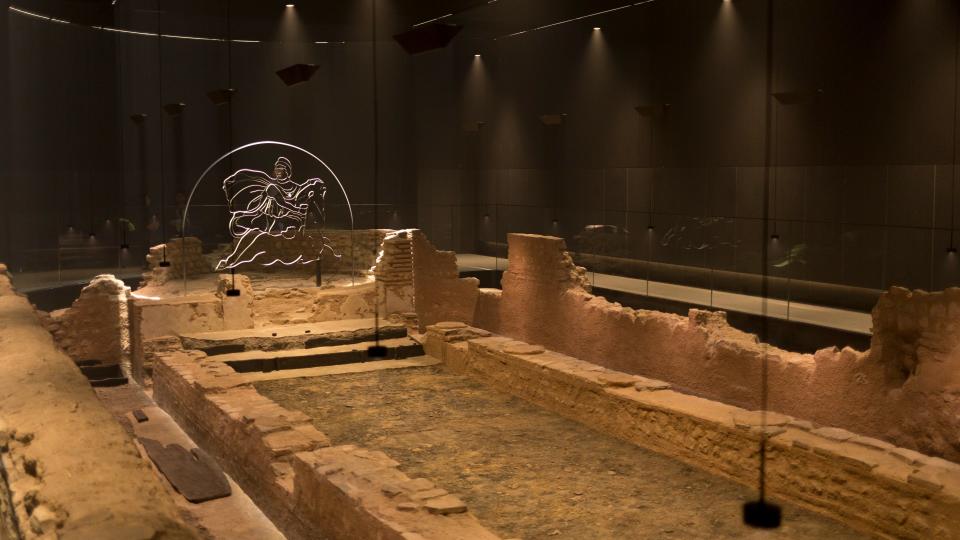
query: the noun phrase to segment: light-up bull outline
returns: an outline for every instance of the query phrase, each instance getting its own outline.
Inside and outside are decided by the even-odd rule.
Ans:
[[[341,180],[336,174],[326,163],[313,153],[301,147],[286,142],[269,140],[263,140],[248,143],[235,148],[227,152],[211,163],[197,179],[188,195],[185,208],[181,220],[181,238],[186,230],[193,199],[199,187],[210,172],[228,158],[240,152],[251,148],[265,146],[275,146],[293,150],[308,157],[322,167],[334,182],[342,195],[349,221],[350,233],[350,253],[351,281],[357,272],[354,254],[355,245],[354,238],[354,214],[348,195]],[[187,264],[188,258],[184,257],[181,262],[181,268],[183,283],[183,294],[188,295],[188,271]],[[333,183],[329,183],[332,188]]]
[[[313,240],[306,231],[307,218],[310,211],[315,210],[321,225],[325,219],[323,203],[327,188],[321,178],[311,178],[303,182],[293,180],[293,168],[289,159],[281,156],[275,161],[273,175],[254,169],[240,169],[225,179],[222,186],[231,216],[229,222],[229,232],[236,240],[233,251],[218,263],[217,270],[229,269],[255,261],[268,251],[257,244],[264,236],[289,240],[301,236]],[[323,250],[330,250],[336,257],[340,256],[325,237],[320,237],[321,248],[317,253],[306,256],[301,253],[292,259],[284,259],[282,255],[262,264],[268,266],[279,263],[284,265],[305,264],[317,261]]]

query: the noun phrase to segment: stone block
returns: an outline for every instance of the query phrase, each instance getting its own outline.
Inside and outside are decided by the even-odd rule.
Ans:
[[[462,513],[467,511],[466,505],[458,498],[452,495],[446,495],[428,500],[424,503],[424,507],[429,512],[433,514],[446,515]]]

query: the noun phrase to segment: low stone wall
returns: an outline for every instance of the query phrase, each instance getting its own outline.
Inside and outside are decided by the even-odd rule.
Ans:
[[[171,280],[183,278],[185,265],[187,277],[213,272],[213,268],[209,261],[203,256],[203,247],[200,239],[193,237],[173,238],[165,244],[159,244],[150,248],[146,258],[149,270],[144,274],[141,286],[148,285],[161,285]],[[170,266],[159,266],[163,260],[168,262]]]
[[[562,239],[537,235],[509,234],[509,268],[502,277],[502,291],[466,287],[462,281],[446,274],[438,275],[433,260],[446,256],[415,240],[414,275],[417,286],[417,311],[422,324],[445,320],[470,323],[496,333],[532,343],[615,370],[665,380],[684,392],[748,409],[760,408],[763,365],[767,366],[768,409],[886,440],[893,444],[960,462],[960,368],[960,351],[950,313],[960,312],[960,290],[930,295],[895,291],[882,297],[875,315],[873,344],[869,351],[829,348],[810,354],[793,353],[760,342],[756,336],[729,327],[724,313],[691,309],[687,317],[647,310],[627,308],[590,294],[582,269],[573,264]]]
[[[374,283],[370,282],[348,287],[322,288],[310,287],[278,288],[269,288],[258,291],[253,295],[254,303],[251,307],[257,326],[280,325],[373,317],[376,307],[377,291]]]
[[[0,531],[13,529],[20,538],[175,539],[197,538],[194,531],[180,521],[175,505],[159,479],[140,456],[133,443],[113,417],[101,404],[86,380],[70,358],[57,348],[26,298],[15,293],[3,267],[0,271],[0,465],[0,497],[12,502],[12,510],[0,502]]]
[[[260,394],[225,364],[195,351],[180,351],[159,355],[154,374],[154,395],[159,405],[169,412],[202,448],[214,456],[284,533],[290,539],[322,537],[336,539],[378,538],[388,540],[493,540],[497,538],[478,523],[459,499],[439,489],[426,479],[410,479],[396,468],[398,464],[382,452],[349,446],[330,447],[327,437],[313,426],[305,414],[285,409]]]
[[[386,235],[393,231],[386,229],[359,229],[354,231],[337,229],[306,229],[304,233],[292,239],[269,237],[262,237],[257,244],[274,257],[286,260],[294,260],[300,255],[314,256],[327,246],[322,252],[322,273],[350,274],[353,270],[359,275],[368,274],[374,265],[381,243]],[[254,270],[259,272],[282,271],[289,271],[289,267],[279,266],[265,267],[258,263],[237,266],[237,271]],[[304,266],[304,271],[313,274],[316,264],[311,263]],[[334,256],[334,252],[341,256]]]
[[[386,317],[396,314],[407,314],[414,311],[413,254],[412,238],[415,231],[411,230],[404,230],[390,233],[384,238],[380,253],[375,264],[374,274],[376,281],[380,315]]]
[[[770,412],[763,432],[760,413],[673,391],[668,383],[608,369],[584,361],[456,323],[442,323],[428,328],[424,349],[455,371],[465,372],[545,408],[609,434],[748,485],[757,483],[759,438],[765,436],[767,443],[767,492],[774,497],[790,500],[847,522],[856,527],[881,537],[960,539],[960,465],[833,427],[818,427],[809,422]]]

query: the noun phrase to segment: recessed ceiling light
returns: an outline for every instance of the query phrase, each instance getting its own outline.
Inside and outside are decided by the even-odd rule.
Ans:
[[[593,30],[596,31],[600,31],[601,29],[601,27],[594,27]]]
[[[481,56],[482,55],[478,53],[473,56],[476,58],[480,58]]]
[[[288,3],[287,5],[286,3],[286,8],[293,8],[296,6],[292,3]]]

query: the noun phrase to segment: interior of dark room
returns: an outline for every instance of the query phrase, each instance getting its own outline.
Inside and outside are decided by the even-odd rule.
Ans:
[[[960,13],[956,0],[4,0],[0,4],[0,454],[0,540],[63,537],[172,538],[737,538],[755,534],[789,538],[960,538]],[[73,432],[79,449],[74,460],[57,457]],[[147,493],[141,505],[113,506],[134,493]],[[111,493],[98,503],[91,488]]]

